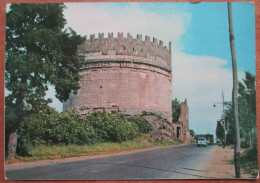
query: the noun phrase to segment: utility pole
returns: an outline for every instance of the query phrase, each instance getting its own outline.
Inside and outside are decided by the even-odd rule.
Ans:
[[[222,90],[222,95],[223,103],[222,101],[223,107],[223,115],[224,125],[223,123],[224,129],[224,141],[223,148],[225,148],[226,142],[226,126],[225,111],[225,107],[224,94]]]
[[[224,137],[223,148],[225,148],[226,142],[226,133],[227,135],[226,130],[226,126],[225,111],[225,106],[224,93],[222,89],[222,102],[221,103],[217,103],[217,102],[212,106],[215,107],[216,107],[216,104],[222,104],[223,106],[223,122],[221,123],[224,129]]]
[[[235,170],[236,178],[240,178],[241,177],[240,170],[240,129],[239,125],[238,108],[238,86],[237,71],[236,56],[235,52],[234,35],[233,27],[232,10],[232,4],[231,2],[227,2],[228,6],[228,12],[229,24],[230,42],[232,61],[233,79],[233,83],[232,100],[233,114],[235,121],[235,143],[234,152]]]

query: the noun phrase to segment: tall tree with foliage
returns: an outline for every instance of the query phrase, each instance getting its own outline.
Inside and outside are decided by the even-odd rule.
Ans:
[[[192,130],[188,130],[190,131],[190,134],[193,138],[195,135],[195,134],[194,130],[190,129]]]
[[[173,101],[172,99],[172,119],[173,117],[172,121],[174,122],[177,122],[179,118],[180,114],[180,103],[181,103],[176,97]]]
[[[244,141],[245,139],[245,143],[244,145],[252,147],[256,142],[256,136],[253,132],[256,127],[256,97],[255,76],[249,72],[245,72],[245,77],[243,80],[243,82],[239,82],[239,115],[241,126],[241,136],[242,134]]]
[[[11,92],[5,99],[6,121],[7,125],[10,129],[10,133],[8,147],[8,159],[15,158],[18,133],[18,127],[25,116],[29,113],[34,113],[39,111],[52,100],[44,98],[49,85],[54,85],[56,92],[56,97],[61,101],[67,100],[71,91],[76,92],[79,87],[80,76],[78,72],[84,59],[77,53],[78,46],[84,41],[84,38],[78,35],[70,28],[64,29],[66,22],[63,13],[65,5],[63,4],[48,3],[50,4],[12,4],[6,18],[6,45],[5,76],[5,88]]]
[[[234,144],[235,140],[235,131],[234,120],[232,104],[231,102],[227,102],[225,106],[226,106],[224,114],[226,123],[226,143],[229,144]],[[223,116],[222,119],[220,120],[223,120]]]
[[[238,95],[239,115],[240,124],[241,144],[242,146],[246,147],[250,146],[253,151],[257,152],[257,143],[256,120],[256,99],[255,76],[249,72],[245,72],[245,78],[241,81],[239,83]],[[231,103],[226,103],[225,105],[225,109],[224,114],[220,120],[221,121],[223,121],[225,116],[226,125],[227,133],[227,144],[234,144],[235,142],[235,125],[234,120],[233,109]],[[251,158],[257,159],[257,153],[251,156],[256,156]],[[219,124],[217,124],[217,129],[219,128]]]
[[[222,140],[223,140],[224,143],[225,134],[224,136],[225,131],[224,129],[224,125],[227,125],[225,126],[226,132],[226,144],[233,144],[234,142],[234,120],[232,107],[232,103],[230,102],[225,102],[225,106],[224,111],[221,118],[217,123],[216,132],[216,136]]]
[[[222,124],[221,125],[221,121],[219,121],[217,122],[216,133],[216,137],[220,139],[221,139],[222,143],[224,140],[224,128]]]
[[[248,146],[252,147],[252,146],[257,144],[256,129],[256,97],[255,76],[249,72],[245,72],[245,77],[241,80],[243,81],[239,81],[239,87],[238,94],[239,92],[238,100],[239,110],[240,130],[242,142],[241,145],[248,147]],[[233,111],[232,106],[230,102],[226,102],[224,114],[220,120],[220,122],[224,120],[224,115],[225,117],[227,132],[227,144],[233,144],[234,142],[235,129],[234,128],[234,116],[232,115]],[[218,125],[217,123],[217,127],[218,129]]]

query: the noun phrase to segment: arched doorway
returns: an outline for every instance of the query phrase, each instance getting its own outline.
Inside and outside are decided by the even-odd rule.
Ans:
[[[180,138],[181,132],[181,127],[177,127],[177,138]]]

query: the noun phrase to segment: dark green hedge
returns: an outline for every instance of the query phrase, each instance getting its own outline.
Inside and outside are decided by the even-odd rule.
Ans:
[[[144,133],[148,133],[152,127],[143,117],[133,116],[128,118],[124,115],[120,113],[94,112],[87,116],[83,116],[72,110],[60,113],[49,107],[37,114],[31,115],[25,118],[21,124],[19,131],[18,151],[21,154],[25,153],[29,146],[36,146],[42,144],[48,145],[65,144],[91,144],[101,142],[120,142],[132,139]]]

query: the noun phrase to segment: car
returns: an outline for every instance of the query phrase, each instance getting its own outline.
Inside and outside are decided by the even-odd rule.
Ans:
[[[197,141],[197,145],[198,147],[201,146],[208,146],[208,140],[204,137],[199,137]]]

